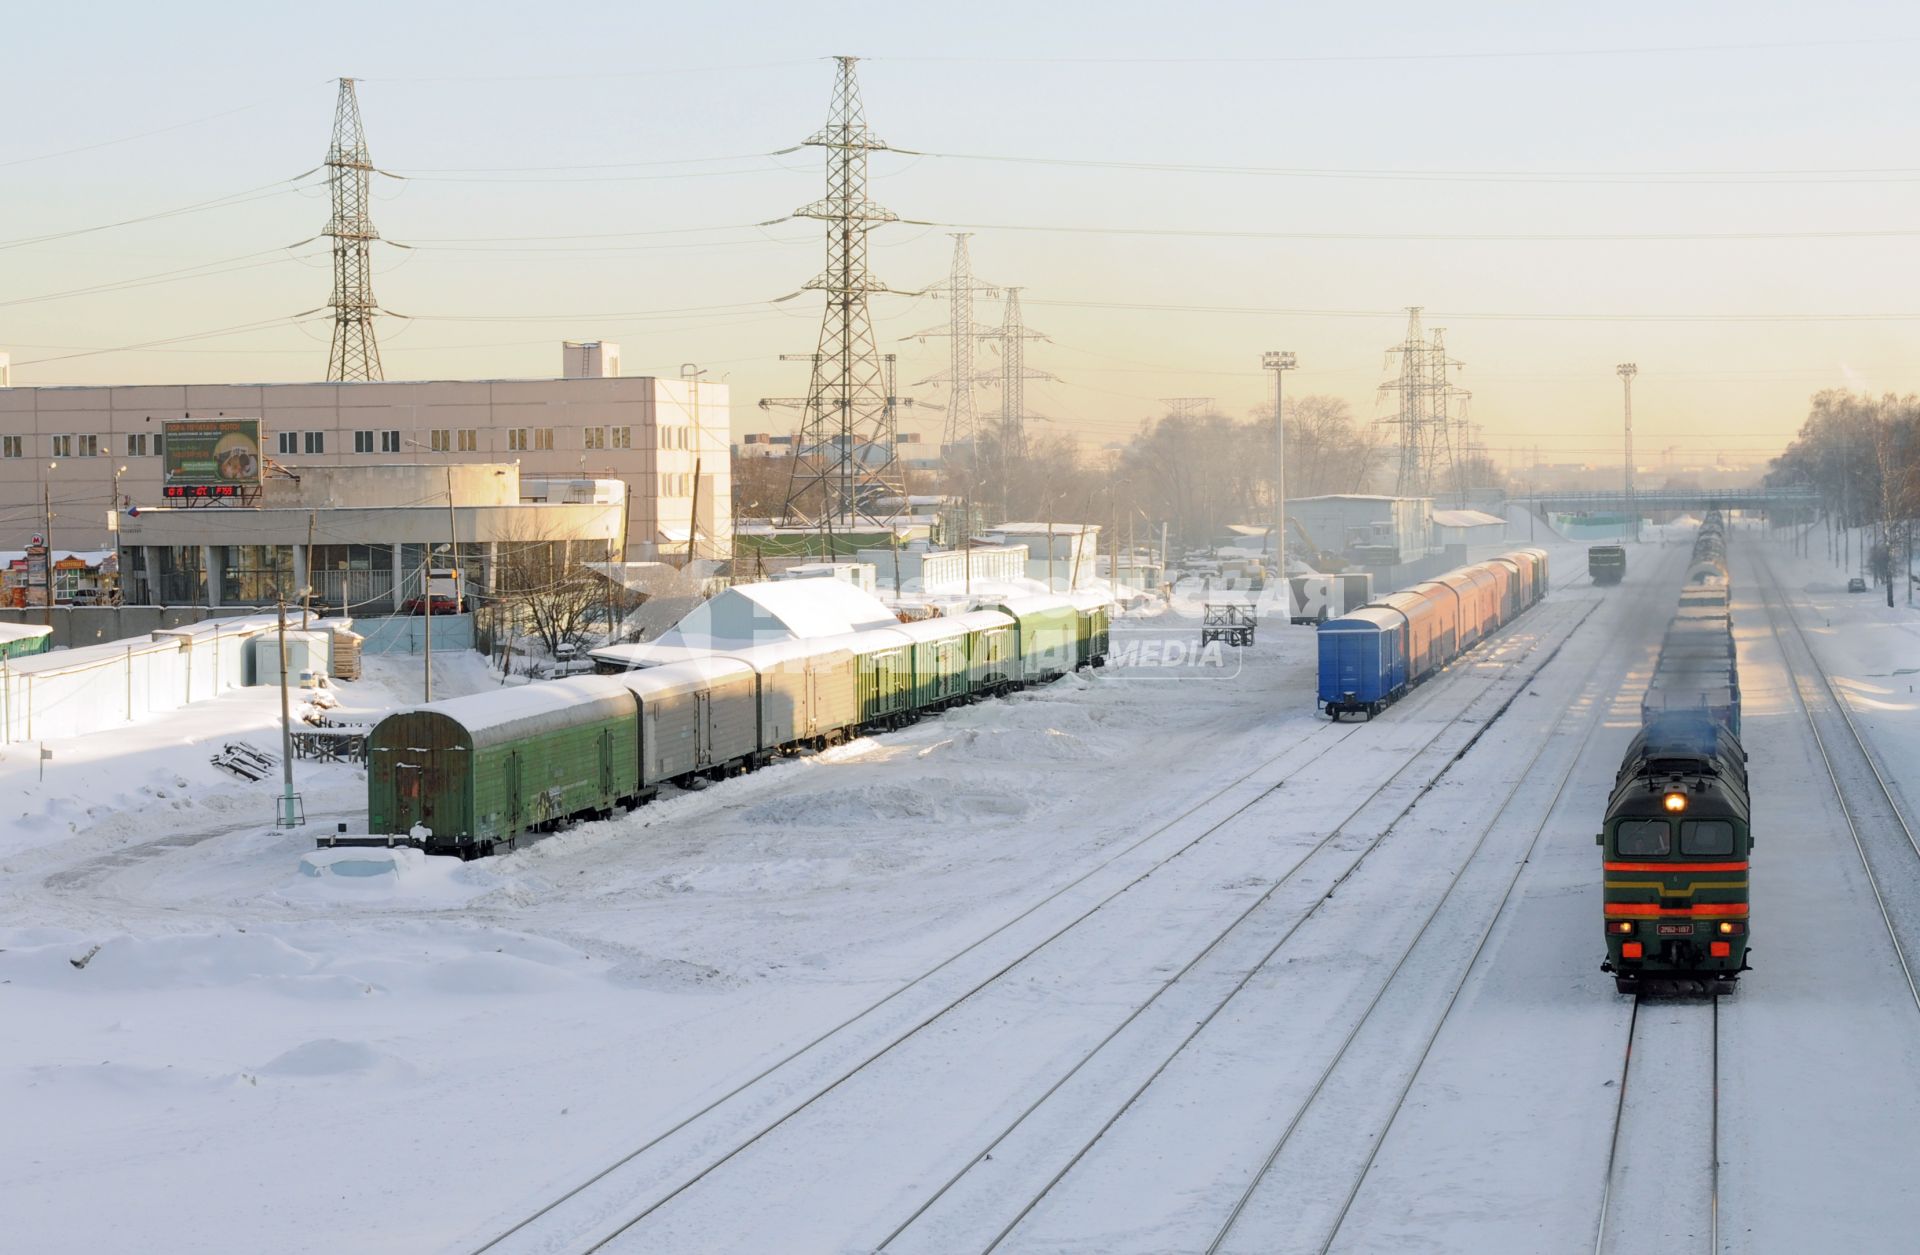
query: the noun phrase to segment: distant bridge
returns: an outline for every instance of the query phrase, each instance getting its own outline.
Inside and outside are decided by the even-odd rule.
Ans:
[[[1818,506],[1820,500],[1816,491],[1806,483],[1786,487],[1708,490],[1664,490],[1634,493],[1633,502],[1641,511],[1694,511],[1716,508],[1724,510],[1795,510]],[[1548,492],[1511,499],[1540,509],[1566,512],[1625,513],[1629,505],[1624,492],[1567,492]]]

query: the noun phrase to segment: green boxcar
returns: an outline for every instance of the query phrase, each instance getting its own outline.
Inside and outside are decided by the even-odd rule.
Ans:
[[[954,619],[942,617],[903,625],[897,630],[911,641],[910,652],[912,671],[912,709],[922,713],[946,708],[967,699],[971,694],[967,627]]]
[[[861,727],[897,727],[912,718],[913,680],[910,638],[894,629],[877,629],[861,635],[861,644],[855,648],[858,665],[858,681]]]
[[[952,621],[966,629],[970,692],[976,694],[1002,692],[1019,683],[1020,671],[1017,644],[1017,625],[1011,617],[999,611],[985,610],[954,616]]]
[[[1078,667],[1103,667],[1110,645],[1111,598],[1105,593],[1092,591],[1069,593],[1068,598],[1074,606],[1079,619],[1077,626]]]
[[[1016,643],[1021,662],[1021,683],[1032,684],[1048,681],[1075,669],[1079,653],[1079,614],[1071,603],[1062,597],[1037,595],[1008,599],[991,608],[1013,617],[1017,626]]]
[[[389,715],[376,726],[369,744],[369,832],[407,836],[418,826],[430,831],[423,844],[429,852],[478,857],[491,853],[496,845],[511,846],[521,834],[578,817],[609,814],[617,804],[631,804],[641,795],[638,706],[632,694],[605,677],[580,677],[455,699]]]

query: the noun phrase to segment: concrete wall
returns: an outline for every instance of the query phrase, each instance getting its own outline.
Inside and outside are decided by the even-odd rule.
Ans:
[[[247,607],[225,608],[128,606],[124,607],[57,607],[52,612],[52,647],[57,648],[75,648],[135,638],[144,640],[155,630],[178,627],[215,618],[233,617],[257,612]],[[46,609],[0,608],[0,622],[39,624],[48,622]]]

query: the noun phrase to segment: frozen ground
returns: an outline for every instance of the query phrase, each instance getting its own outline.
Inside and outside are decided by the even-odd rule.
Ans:
[[[1743,534],[1734,547],[1736,606],[1756,793],[1755,968],[1718,1016],[1698,1003],[1635,1009],[1599,970],[1596,823],[1684,566],[1676,543],[1635,547],[1621,588],[1588,588],[1581,549],[1553,541],[1559,585],[1550,601],[1375,723],[1333,726],[1312,714],[1311,632],[1275,628],[1223,667],[1187,665],[1192,624],[1139,624],[1133,662],[686,794],[471,865],[404,856],[387,875],[311,875],[310,835],[274,832],[270,786],[241,786],[205,762],[224,736],[277,747],[272,695],[246,692],[122,734],[56,746],[43,784],[30,746],[0,754],[0,1204],[8,1248],[30,1251],[475,1251],[763,1251],[1454,1251],[1907,1250],[1920,1207],[1903,1181],[1920,1126],[1920,1011],[1897,961],[1920,907],[1920,856],[1871,831],[1856,850],[1811,734],[1840,735],[1808,676],[1817,656],[1885,768],[1916,762],[1916,618],[1844,590],[1844,573]],[[313,824],[358,821],[365,786],[354,768],[302,768],[300,783]],[[345,695],[351,716],[415,696],[415,672],[389,663]],[[495,683],[477,663],[437,674],[443,693]]]

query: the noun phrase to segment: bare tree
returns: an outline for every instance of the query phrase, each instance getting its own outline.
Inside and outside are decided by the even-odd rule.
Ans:
[[[495,580],[497,602],[516,624],[516,631],[523,630],[540,639],[551,654],[558,654],[562,645],[580,645],[608,607],[608,581],[587,564],[610,560],[605,542],[539,532],[531,521],[516,520],[497,544]]]

